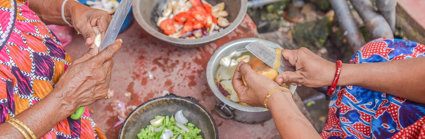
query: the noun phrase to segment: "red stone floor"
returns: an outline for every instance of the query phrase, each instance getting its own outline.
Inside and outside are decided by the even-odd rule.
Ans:
[[[254,37],[256,33],[256,28],[252,20],[247,15],[243,22],[237,29],[226,36],[214,42],[201,47],[190,49],[180,48],[160,41],[150,36],[135,22],[123,33],[117,37],[123,39],[124,43],[122,48],[114,58],[114,66],[112,75],[111,86],[115,93],[113,97],[107,100],[101,100],[90,106],[93,113],[92,115],[97,124],[105,133],[110,138],[117,138],[121,126],[113,127],[118,120],[111,107],[111,102],[119,100],[129,105],[137,106],[150,99],[163,96],[165,90],[180,96],[189,96],[195,98],[198,102],[209,110],[215,120],[218,127],[219,135],[220,139],[244,139],[271,138],[279,134],[278,133],[273,121],[269,120],[262,124],[258,124],[254,125],[241,123],[230,120],[225,120],[219,117],[213,110],[216,100],[207,83],[205,74],[207,63],[214,52],[218,48],[222,45],[230,41],[242,38]],[[74,36],[74,41],[65,48],[74,60],[86,52],[89,49],[84,45],[82,37]],[[148,71],[152,74],[154,78],[149,80]],[[123,96],[127,92],[131,92],[131,97]]]

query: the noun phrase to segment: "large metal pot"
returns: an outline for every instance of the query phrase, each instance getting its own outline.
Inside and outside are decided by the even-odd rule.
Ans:
[[[189,48],[199,46],[206,43],[214,41],[226,35],[232,31],[237,28],[244,18],[246,14],[247,8],[247,0],[205,0],[209,3],[213,5],[217,4],[221,2],[224,2],[226,6],[225,9],[230,14],[227,18],[231,24],[223,30],[215,34],[208,36],[196,39],[181,39],[170,37],[160,32],[156,24],[157,21],[162,12],[166,7],[168,0],[135,0],[133,7],[133,13],[138,24],[147,32],[153,36],[163,41],[173,44],[177,44],[177,46]]]
[[[133,139],[137,138],[137,134],[141,131],[141,129],[146,127],[151,119],[158,115],[173,115],[179,110],[183,110],[184,115],[186,116],[188,120],[199,128],[204,139],[218,139],[218,131],[215,123],[212,117],[204,107],[197,103],[194,99],[190,98],[186,98],[180,97],[173,95],[169,95],[162,97],[153,99],[146,102],[141,105],[132,112],[126,119],[121,129],[119,136],[120,139]]]
[[[207,68],[207,72],[206,70],[208,84],[210,88],[218,100],[215,109],[218,114],[223,118],[228,119],[232,119],[240,122],[247,123],[255,124],[256,123],[260,123],[268,120],[272,117],[270,112],[268,109],[261,107],[256,107],[244,106],[237,103],[233,102],[225,97],[220,91],[215,81],[215,75],[222,57],[226,56],[235,51],[246,51],[245,46],[252,42],[258,41],[262,41],[270,47],[275,48],[279,48],[284,49],[279,45],[269,41],[256,38],[250,38],[246,39],[242,39],[233,41],[226,44],[222,46],[217,50],[215,52],[208,63]],[[296,90],[296,86],[292,85],[291,84],[290,89],[293,93]]]

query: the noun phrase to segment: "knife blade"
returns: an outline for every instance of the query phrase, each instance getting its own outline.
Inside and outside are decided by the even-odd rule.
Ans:
[[[261,41],[250,42],[246,47],[246,49],[250,52],[256,57],[258,58],[270,67],[273,67],[275,62],[276,56],[276,52],[275,48],[268,46],[267,42]],[[295,71],[295,68],[286,60],[285,60],[282,55],[280,61],[281,63],[278,69],[278,73],[281,73],[285,71]]]
[[[133,2],[133,0],[122,0],[119,5],[117,9],[112,17],[112,19],[101,42],[99,49],[99,53],[101,51],[114,42],[118,35],[119,31],[120,30],[122,26],[124,21],[128,14],[130,9]]]

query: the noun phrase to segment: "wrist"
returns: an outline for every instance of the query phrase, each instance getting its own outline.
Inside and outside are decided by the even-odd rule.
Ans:
[[[339,81],[337,85],[341,86],[352,85],[356,85],[360,80],[360,76],[355,73],[361,71],[357,69],[357,65],[359,64],[343,64],[342,67],[341,73]]]
[[[270,95],[268,100],[267,105],[269,109],[274,109],[272,108],[281,101],[287,101],[292,100],[292,96],[291,92],[277,91],[279,92],[276,92],[271,95]]]
[[[64,92],[55,91],[57,90],[55,88],[49,95],[45,97],[45,100],[49,102],[49,104],[54,106],[57,110],[60,110],[60,114],[61,114],[66,117],[67,117],[73,113],[77,108],[77,106],[70,101],[66,99],[65,99],[64,95],[62,95]]]

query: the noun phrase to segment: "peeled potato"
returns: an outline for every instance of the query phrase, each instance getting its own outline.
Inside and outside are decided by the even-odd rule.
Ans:
[[[269,78],[270,79],[274,80],[278,75],[278,72],[270,67],[268,66],[263,62],[259,59],[255,57],[256,58],[251,59],[248,63],[254,71]]]
[[[276,49],[276,57],[275,61],[274,66],[273,68],[267,65],[262,61],[256,57],[255,57],[248,62],[248,63],[254,71],[262,75],[263,75],[272,80],[275,80],[279,73],[277,71],[278,67],[280,66],[281,50],[277,48]],[[243,80],[244,85],[246,85],[244,78],[242,78]]]

